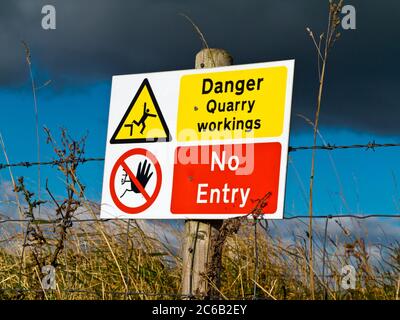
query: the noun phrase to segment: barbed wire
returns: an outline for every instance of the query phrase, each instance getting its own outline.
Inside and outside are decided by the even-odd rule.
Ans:
[[[100,161],[104,161],[104,158],[100,157],[88,157],[90,158],[69,159],[61,160],[57,160],[41,162],[32,162],[24,161],[15,163],[11,163],[3,164],[5,163],[0,163],[0,170],[11,167],[24,167],[29,168],[29,167],[41,165],[42,166],[49,165],[53,166],[62,164],[75,162],[76,163],[82,163]]]
[[[383,144],[373,141],[366,144],[339,145],[334,144],[330,144],[311,146],[289,146],[288,152],[292,152],[306,150],[323,150],[330,151],[342,149],[342,150],[351,149],[360,149],[371,150],[375,151],[375,149],[379,148],[400,147],[400,143],[383,143]],[[73,162],[77,163],[96,162],[100,162],[105,160],[104,157],[91,157],[87,158],[72,159],[58,160],[49,161],[41,162],[31,162],[25,161],[14,163],[0,163],[0,170],[11,167],[25,167],[27,168],[40,165],[43,166],[49,165],[53,166],[58,165],[65,163],[69,163]]]
[[[376,148],[396,147],[400,147],[400,143],[383,143],[385,144],[376,143],[375,140],[374,141],[364,144],[342,145],[328,144],[313,146],[303,146],[293,147],[289,146],[289,152],[292,152],[302,150],[327,150],[329,151],[341,149],[359,149],[361,148],[367,150],[371,150],[375,151]]]
[[[310,218],[315,219],[322,219],[345,218],[352,218],[362,220],[372,218],[400,218],[400,214],[393,213],[395,214],[369,214],[365,215],[349,214],[323,215],[314,215]],[[27,219],[0,219],[0,224],[7,223],[26,223],[30,222],[32,223],[49,224],[55,224],[61,221],[59,219],[47,220],[39,218],[35,220]],[[89,219],[78,219],[71,221],[74,223],[98,222],[102,223],[111,222],[115,223],[119,221],[126,222],[132,219],[120,219],[122,218],[108,219],[110,218],[104,219],[91,218]],[[295,215],[293,216],[284,216],[282,220],[304,219],[308,219],[311,217],[308,215]],[[258,217],[256,221],[261,221],[268,220],[267,218]]]
[[[312,219],[322,219],[343,218],[351,218],[363,220],[363,219],[376,218],[400,218],[400,214],[369,214],[365,215],[349,214],[338,214],[336,215],[314,215],[313,214]],[[284,220],[299,219],[308,219],[311,217],[308,215],[297,215],[293,216],[290,216],[284,217]]]

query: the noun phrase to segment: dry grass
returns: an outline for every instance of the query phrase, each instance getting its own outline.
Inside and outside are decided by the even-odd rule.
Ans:
[[[179,299],[181,270],[180,252],[160,236],[162,230],[178,239],[177,248],[183,235],[180,229],[165,223],[154,225],[139,224],[135,221],[122,221],[94,221],[75,224],[69,231],[62,254],[59,255],[56,268],[57,290],[42,291],[40,271],[34,260],[32,255],[27,255],[25,266],[21,274],[19,271],[21,246],[24,239],[23,231],[3,227],[0,254],[0,299],[153,299],[158,298]],[[221,285],[220,290],[222,298],[253,299],[256,286],[256,297],[267,299],[310,299],[308,252],[306,238],[294,233],[292,238],[279,237],[258,227],[257,245],[258,253],[257,270],[255,274],[256,262],[254,251],[254,226],[245,223],[239,233],[228,238],[223,253],[223,266],[220,275]],[[315,299],[324,299],[326,293],[328,299],[398,299],[400,260],[400,244],[382,246],[381,258],[373,263],[365,240],[349,235],[344,242],[331,239],[327,249],[325,282],[318,273],[315,277]],[[350,263],[355,266],[357,271],[357,284],[355,290],[343,290],[340,285],[342,280],[341,267]],[[43,225],[42,230],[48,239],[44,249],[50,252],[55,238],[52,225]],[[321,262],[322,250],[321,242],[315,242],[315,260]],[[322,232],[314,231],[315,236],[322,236]]]
[[[177,268],[171,268],[166,257],[175,259],[163,246],[161,242],[146,235],[140,226],[135,224],[129,228],[129,233],[127,233],[127,222],[119,221],[105,224],[100,221],[98,222],[76,223],[70,231],[62,253],[57,260],[56,271],[57,289],[51,292],[45,292],[45,297],[41,296],[41,271],[32,256],[28,259],[21,275],[18,271],[20,266],[19,248],[23,242],[24,234],[18,233],[0,252],[0,289],[14,288],[21,289],[21,292],[13,291],[3,291],[0,296],[7,299],[19,298],[30,299],[44,298],[51,299],[102,299],[125,298],[124,292],[130,291],[154,293],[176,292],[180,280]],[[57,236],[52,233],[53,226],[48,225],[41,228],[47,236],[44,251],[51,252]],[[151,295],[144,295],[130,296],[132,298],[151,298]],[[90,292],[67,292],[63,290],[86,291]],[[24,292],[24,290],[35,290],[32,292]]]
[[[337,29],[340,23],[340,14],[343,4],[343,0],[334,1],[330,0],[329,3],[329,8],[328,23],[326,32],[320,34],[318,43],[312,30],[307,27],[307,31],[315,46],[318,64],[318,68],[319,86],[315,114],[313,134],[313,145],[316,146],[317,142],[317,136],[322,100],[325,84],[325,78],[329,53],[337,39],[341,36]],[[314,267],[313,241],[311,240],[313,236],[313,193],[315,169],[315,159],[316,151],[314,148],[312,151],[309,190],[309,228],[308,232],[309,236],[309,244],[310,274],[309,272],[311,295],[312,299],[315,299],[314,288]]]

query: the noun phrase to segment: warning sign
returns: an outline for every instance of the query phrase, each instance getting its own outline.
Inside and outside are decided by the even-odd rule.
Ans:
[[[261,210],[262,214],[272,214],[276,212],[278,195],[281,151],[281,143],[259,143],[255,144],[216,145],[183,147],[178,147],[176,151],[176,157],[182,160],[175,162],[174,170],[171,212],[175,214],[199,213],[208,214],[227,214],[236,213],[247,214],[251,213],[256,204],[262,199],[268,198]],[[197,161],[191,158],[190,154],[202,155],[203,161]],[[183,159],[191,159],[186,161]]]
[[[135,214],[143,211],[152,205],[158,194],[161,186],[162,176],[160,166],[155,156],[150,152],[144,149],[138,148],[124,153],[116,162],[111,172],[110,181],[110,194],[116,206],[122,211],[129,214]]]
[[[294,72],[294,60],[221,67],[215,68],[114,76],[112,82],[101,206],[101,219],[223,219],[256,214],[268,219],[279,219],[283,218],[292,91]]]
[[[169,141],[170,139],[169,131],[150,85],[148,79],[144,79],[143,83],[142,83],[115,131],[110,141],[111,144],[149,142],[154,142]]]
[[[178,114],[177,137],[179,141],[196,140],[231,139],[274,137],[280,136],[283,130],[286,95],[287,67],[275,67],[273,68],[260,68],[245,70],[188,75],[182,77],[180,90]],[[197,133],[188,136],[188,128]]]

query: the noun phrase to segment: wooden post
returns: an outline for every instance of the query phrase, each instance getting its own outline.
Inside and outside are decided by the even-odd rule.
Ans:
[[[185,225],[183,245],[182,295],[187,296],[206,297],[209,292],[208,283],[204,276],[207,271],[207,266],[210,261],[213,244],[213,239],[216,239],[220,228],[222,224],[222,220],[186,220]],[[196,54],[195,65],[196,69],[208,68],[232,65],[233,60],[229,53],[222,49],[204,49]]]

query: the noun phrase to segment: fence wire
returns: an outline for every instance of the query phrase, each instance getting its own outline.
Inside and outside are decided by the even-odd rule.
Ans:
[[[400,143],[385,143],[383,144],[373,141],[365,144],[342,145],[328,144],[312,146],[289,146],[288,152],[293,152],[305,150],[322,150],[331,151],[336,150],[357,149],[374,150],[378,148],[385,148],[400,147]],[[90,157],[88,158],[82,158],[70,160],[57,160],[41,162],[29,162],[25,161],[14,163],[0,163],[0,170],[7,168],[14,167],[24,167],[28,168],[34,166],[45,166],[49,165],[52,166],[59,165],[65,163],[69,163],[73,162],[78,163],[97,162],[101,162],[105,160],[104,157]]]
[[[308,215],[304,215],[284,216],[282,220],[305,219],[322,219],[345,218],[350,218],[362,220],[373,218],[400,218],[400,214],[370,214],[366,215],[348,214],[338,214],[334,215],[314,215],[311,217]],[[121,221],[128,223],[133,219],[123,219],[119,218],[111,219],[99,219],[92,218],[88,219],[77,219],[72,221],[72,223],[78,223],[95,222],[108,223],[106,222],[115,223]],[[0,219],[0,224],[11,223],[26,223],[33,221],[29,219],[13,219]],[[49,224],[56,224],[61,221],[58,219],[48,220],[40,219],[35,220],[42,225]],[[268,221],[268,214],[257,216],[257,220],[262,221]]]

